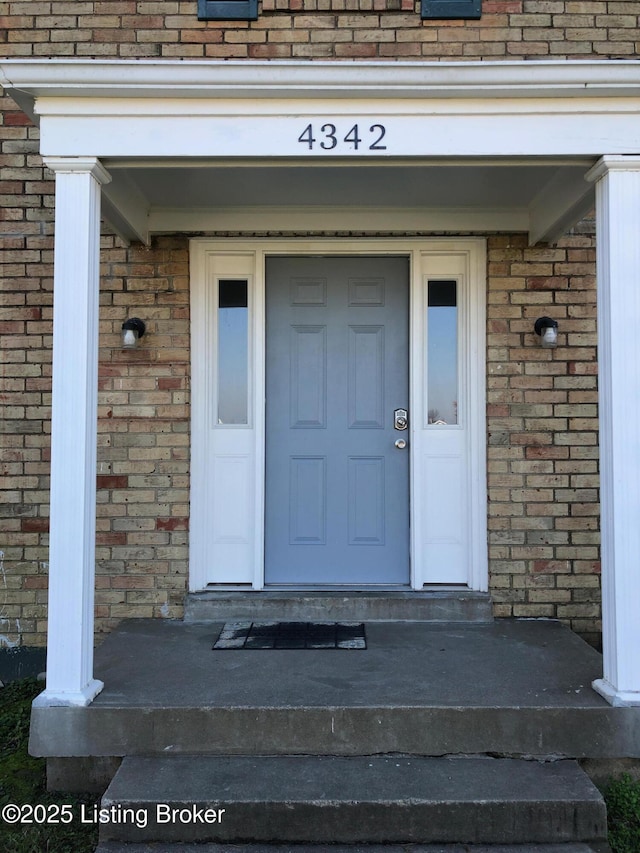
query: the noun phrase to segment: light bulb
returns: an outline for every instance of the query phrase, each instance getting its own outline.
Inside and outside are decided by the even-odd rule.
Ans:
[[[137,338],[135,331],[132,328],[123,330],[122,347],[125,348],[136,348]]]
[[[555,348],[557,345],[557,329],[553,326],[548,326],[543,329],[541,344],[543,348]]]

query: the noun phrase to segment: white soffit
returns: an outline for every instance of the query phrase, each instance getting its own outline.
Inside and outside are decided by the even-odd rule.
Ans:
[[[410,162],[384,161],[296,162],[233,161],[142,163],[104,161],[112,180],[103,190],[105,215],[124,237],[146,240],[148,233],[194,232],[289,231],[450,232],[529,231],[532,241],[551,241],[589,211],[593,204],[593,186],[583,178],[593,161],[586,159],[569,162],[437,161]]]

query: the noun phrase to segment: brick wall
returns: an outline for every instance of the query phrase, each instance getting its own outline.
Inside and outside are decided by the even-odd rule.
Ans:
[[[596,317],[593,223],[587,222],[553,247],[528,248],[525,235],[491,236],[488,243],[488,467],[491,588],[497,616],[558,617],[596,643],[600,630],[600,598]],[[536,318],[547,315],[559,321],[559,348],[542,349],[532,328]]]
[[[16,644],[42,644],[45,625],[47,585],[48,477],[50,418],[52,282],[53,244],[51,223],[53,216],[52,184],[45,181],[44,171],[38,154],[38,135],[27,119],[7,97],[1,100],[0,139],[0,567],[0,647]]]
[[[420,21],[419,4],[413,0],[262,0],[260,18],[254,22],[198,22],[196,0],[54,0],[45,3],[38,0],[0,2],[0,53],[6,57],[72,57],[137,58],[141,57],[194,58],[333,58],[432,59],[611,58],[633,58],[640,42],[640,2],[628,0],[485,0],[480,21]]]
[[[156,238],[152,248],[134,246],[125,250],[115,237],[103,238],[101,257],[101,284],[98,427],[96,629],[103,632],[123,617],[180,617],[187,584],[189,500],[189,282],[187,237]],[[141,317],[148,327],[136,351],[121,350],[121,322],[132,317]]]

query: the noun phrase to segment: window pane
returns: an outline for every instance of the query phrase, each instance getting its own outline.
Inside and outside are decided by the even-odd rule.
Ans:
[[[218,284],[218,356],[217,395],[218,403],[217,424],[248,424],[248,288],[246,280],[220,280]]]
[[[437,425],[458,423],[458,382],[457,281],[428,281],[428,350],[427,354],[428,368],[428,423]]]

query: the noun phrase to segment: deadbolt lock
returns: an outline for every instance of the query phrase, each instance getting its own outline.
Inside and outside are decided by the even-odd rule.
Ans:
[[[408,413],[406,409],[399,408],[394,411],[394,428],[401,431],[406,430],[408,426]]]

